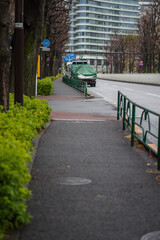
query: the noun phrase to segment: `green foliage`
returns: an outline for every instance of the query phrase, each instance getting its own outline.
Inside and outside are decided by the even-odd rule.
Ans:
[[[139,44],[139,40],[138,36],[134,35],[130,35],[132,34],[124,36],[123,36],[121,41],[123,45],[124,45],[126,50],[128,51],[132,51],[136,50],[137,51]]]
[[[52,81],[53,81],[61,77],[62,77],[63,74],[59,74],[55,76],[53,76],[51,77]]]
[[[14,98],[12,94],[10,94],[10,110],[6,113],[2,112],[2,108],[0,105],[0,239],[6,231],[21,227],[24,224],[29,223],[31,217],[27,210],[26,201],[31,197],[31,192],[24,186],[29,182],[30,178],[27,167],[31,158],[30,154],[32,149],[32,141],[36,136],[39,130],[45,127],[46,122],[49,121],[50,112],[51,110],[45,100],[40,100],[36,98],[31,99],[24,95],[24,106],[14,105]]]
[[[52,78],[52,81],[56,80],[58,78],[55,76],[50,77]]]
[[[0,136],[0,160],[1,158],[0,167],[0,197],[1,195],[0,202],[0,235],[6,230],[16,228],[21,226],[25,223],[28,223],[31,217],[26,210],[26,202],[29,198],[31,193],[28,189],[24,187],[25,183],[29,182],[30,178],[27,169],[27,164],[31,159],[30,155],[25,151],[24,144],[19,141],[11,134],[8,132]]]
[[[44,96],[51,95],[53,92],[53,85],[51,77],[47,77],[43,79],[38,79],[37,84],[37,95],[44,95],[42,96],[46,95]]]

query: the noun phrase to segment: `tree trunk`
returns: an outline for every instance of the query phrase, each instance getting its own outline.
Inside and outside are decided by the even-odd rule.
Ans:
[[[31,96],[35,96],[35,88],[37,67],[38,55],[39,53],[43,35],[44,17],[45,0],[24,0],[24,9],[25,29],[25,48],[24,69],[24,94],[31,97]]]
[[[158,58],[158,73],[160,73],[160,53],[159,51]]]
[[[9,107],[9,76],[10,58],[10,54],[9,45],[10,47],[9,40],[9,0],[1,0],[0,5],[0,30],[1,36],[0,55],[0,105],[2,105],[3,106],[5,111],[7,111]]]

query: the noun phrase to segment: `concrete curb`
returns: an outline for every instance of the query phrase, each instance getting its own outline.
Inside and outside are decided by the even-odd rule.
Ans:
[[[88,99],[93,98],[94,98],[94,95],[89,93],[88,92],[86,97],[85,95],[85,98],[90,98]],[[82,90],[76,89],[78,90],[84,94]],[[71,87],[72,87],[72,86],[71,85]]]
[[[29,171],[30,174],[32,170],[32,169],[36,154],[38,146],[39,141],[42,136],[48,128],[50,126],[51,122],[52,121],[48,122],[47,121],[46,128],[41,130],[38,134],[38,135],[33,141],[33,146],[34,150],[31,155],[32,159],[33,160],[29,163],[28,167]]]
[[[156,154],[153,152],[154,151],[158,153],[158,146],[149,141],[148,140],[148,144],[147,142],[148,147],[144,145],[143,145],[144,144],[140,142],[138,138],[139,143],[141,144],[146,148],[147,148],[149,152],[149,147],[152,149],[150,149],[154,155]],[[138,137],[139,134],[142,134],[142,131],[137,125],[135,129],[135,133]]]
[[[98,79],[102,80],[106,81],[104,80],[108,81],[121,82],[125,83],[126,81],[126,83],[137,84],[151,85],[156,86],[160,86],[160,84],[156,83],[152,83],[140,82],[131,81],[125,80],[120,80],[112,79],[108,79],[104,78],[106,79],[99,77]]]
[[[86,98],[89,99],[94,98],[94,95],[89,93],[88,92]]]

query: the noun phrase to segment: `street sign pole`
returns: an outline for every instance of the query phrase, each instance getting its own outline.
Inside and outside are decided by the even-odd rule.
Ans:
[[[21,103],[19,104],[23,105],[23,91],[24,73],[24,37],[23,18],[23,11],[24,7],[23,4],[23,0],[16,0],[15,3],[15,45],[14,49],[15,59],[15,69],[14,67],[15,77],[14,82],[15,100],[14,98],[15,103]]]

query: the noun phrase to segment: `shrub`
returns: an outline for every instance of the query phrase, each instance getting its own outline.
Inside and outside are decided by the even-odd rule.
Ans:
[[[53,76],[51,77],[52,81],[53,81],[61,77],[62,77],[63,74],[59,74],[55,76]]]
[[[17,228],[30,221],[31,216],[27,212],[26,201],[30,198],[31,193],[28,189],[23,186],[30,181],[30,176],[26,167],[28,163],[31,159],[30,155],[25,151],[24,144],[19,141],[11,134],[8,132],[0,136],[0,157],[1,161],[0,166],[0,221],[0,237],[5,230]]]
[[[37,95],[46,95],[44,96],[51,95],[53,92],[53,84],[51,78],[52,77],[47,77],[43,79],[38,79],[37,84]]]
[[[58,78],[55,76],[53,76],[51,77],[52,81],[56,80]]]
[[[30,221],[31,217],[27,210],[26,201],[30,198],[31,192],[24,186],[29,182],[30,178],[27,166],[31,158],[30,154],[32,150],[32,142],[39,130],[45,127],[46,122],[49,121],[50,112],[51,110],[45,100],[40,100],[36,98],[31,99],[28,97],[24,96],[24,106],[14,105],[14,101],[12,93],[10,94],[10,110],[6,113],[2,112],[2,106],[0,106],[0,238],[4,232],[12,229],[17,228]]]

